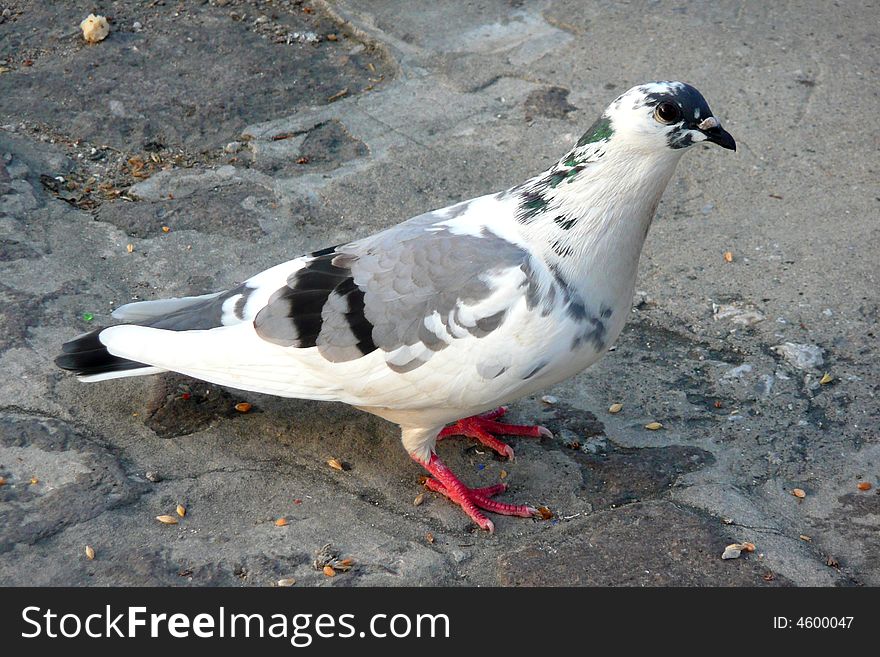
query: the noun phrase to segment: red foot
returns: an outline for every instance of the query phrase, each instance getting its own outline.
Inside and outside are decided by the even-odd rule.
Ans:
[[[438,434],[438,440],[454,435],[460,435],[475,439],[501,455],[513,460],[514,456],[513,448],[498,439],[494,435],[511,435],[516,436],[539,437],[543,436],[552,438],[553,434],[543,426],[529,426],[508,424],[495,421],[509,410],[503,406],[483,414],[462,419],[452,425],[446,427]]]
[[[494,532],[494,524],[479,509],[499,514],[523,517],[532,517],[538,515],[537,509],[529,506],[501,503],[489,498],[507,489],[506,484],[499,484],[489,487],[472,489],[465,486],[439,458],[436,454],[432,454],[428,463],[423,465],[432,474],[434,479],[428,478],[425,483],[428,489],[441,493],[460,506],[479,527],[490,532]]]

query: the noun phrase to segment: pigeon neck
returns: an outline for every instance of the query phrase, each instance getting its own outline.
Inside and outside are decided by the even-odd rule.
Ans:
[[[654,153],[639,152],[604,141],[576,148],[547,171],[522,186],[519,218],[524,236],[533,244],[541,244],[542,255],[548,263],[583,294],[590,294],[590,289],[611,289],[633,287],[640,253],[656,208],[683,151],[667,149]],[[540,206],[538,213],[531,211]]]

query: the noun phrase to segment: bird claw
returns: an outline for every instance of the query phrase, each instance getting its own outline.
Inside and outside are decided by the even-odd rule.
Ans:
[[[506,457],[510,460],[514,460],[515,456],[513,448],[494,436],[498,435],[509,435],[541,438],[542,437],[552,438],[553,434],[543,426],[516,425],[495,421],[509,411],[508,407],[503,406],[488,412],[462,419],[442,430],[438,436],[438,440],[454,435],[460,435],[474,439],[502,456]]]
[[[536,517],[537,509],[526,505],[515,505],[497,501],[490,498],[507,490],[507,485],[503,483],[481,488],[469,488],[462,483],[434,453],[428,463],[423,465],[433,476],[425,479],[424,484],[428,489],[443,495],[460,506],[479,527],[493,533],[495,525],[481,511],[519,517]]]

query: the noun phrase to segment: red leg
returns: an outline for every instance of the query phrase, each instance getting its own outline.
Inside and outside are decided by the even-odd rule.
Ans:
[[[490,499],[490,497],[506,490],[506,484],[499,484],[489,487],[473,489],[466,487],[436,455],[432,454],[428,463],[422,465],[435,477],[426,480],[425,485],[431,490],[441,493],[460,506],[479,527],[490,532],[494,532],[494,524],[479,509],[495,513],[524,517],[532,517],[537,515],[537,510],[530,506],[506,504]]]
[[[454,435],[460,435],[475,439],[501,455],[513,459],[514,453],[511,447],[494,436],[497,435],[509,435],[533,437],[552,437],[552,433],[543,426],[529,426],[508,424],[494,421],[506,413],[508,408],[503,406],[492,411],[460,420],[454,424],[444,428],[438,436],[438,440]]]

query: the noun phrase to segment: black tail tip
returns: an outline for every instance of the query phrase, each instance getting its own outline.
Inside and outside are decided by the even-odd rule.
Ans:
[[[54,361],[59,368],[73,372],[79,376],[89,376],[143,368],[148,365],[112,355],[101,342],[99,336],[105,328],[101,327],[62,344],[62,352]]]

